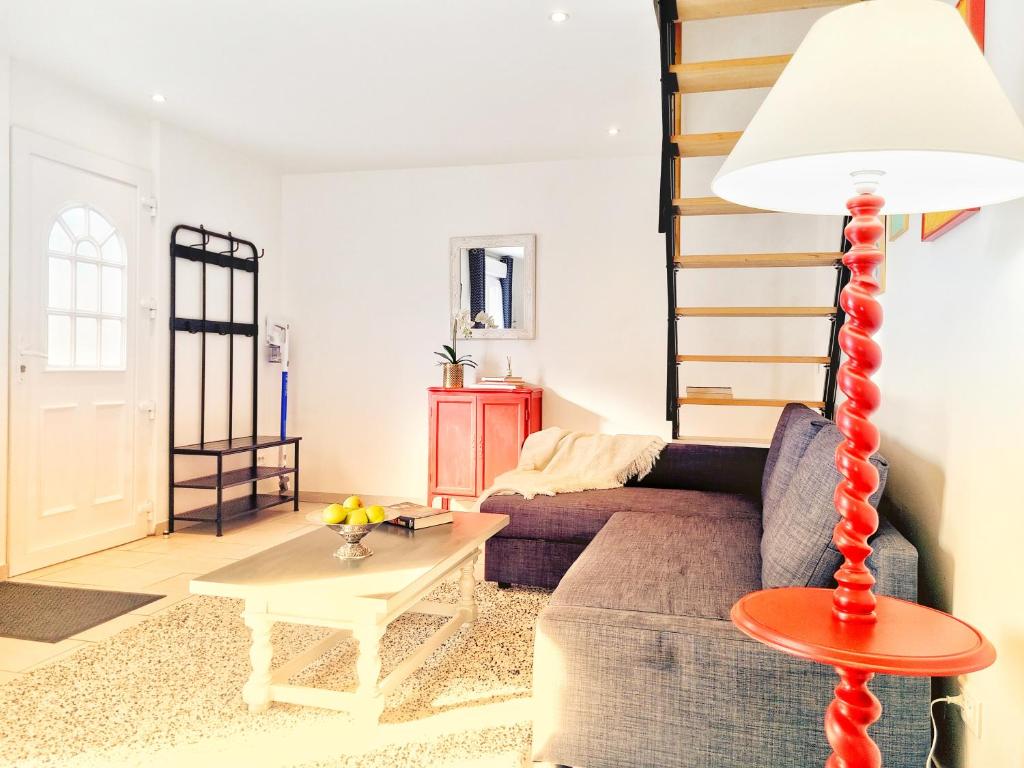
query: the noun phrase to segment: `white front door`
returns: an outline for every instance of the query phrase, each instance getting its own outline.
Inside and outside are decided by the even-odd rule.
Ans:
[[[152,225],[141,201],[151,188],[150,173],[17,129],[12,136],[11,393],[10,474],[10,573],[15,575],[145,536],[150,419],[138,410],[140,361],[139,341],[150,338],[149,312],[140,308],[140,281],[149,278]]]

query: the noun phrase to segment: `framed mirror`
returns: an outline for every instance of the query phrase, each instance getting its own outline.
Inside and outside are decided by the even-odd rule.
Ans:
[[[467,309],[471,318],[476,318],[481,311],[493,322],[493,328],[484,322],[474,322],[471,338],[486,339],[533,339],[535,334],[534,302],[535,282],[535,235],[531,234],[510,235],[455,237],[450,240],[450,322],[454,322],[457,313]]]

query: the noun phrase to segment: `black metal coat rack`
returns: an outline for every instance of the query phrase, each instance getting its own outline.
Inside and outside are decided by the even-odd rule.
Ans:
[[[178,225],[172,231],[170,242],[170,304],[169,493],[167,533],[173,533],[175,521],[214,522],[217,536],[221,536],[224,521],[288,502],[298,511],[299,482],[299,436],[258,436],[258,373],[259,351],[258,276],[261,253],[251,241],[189,225]],[[200,334],[199,407],[199,443],[180,446],[175,445],[176,380],[176,340],[178,333]],[[207,407],[207,338],[208,334],[229,335],[227,370],[227,420],[226,439],[208,440]],[[243,336],[252,338],[250,432],[244,436],[234,435],[235,409],[234,386],[235,379],[234,336]],[[177,313],[177,265],[179,259],[201,263],[200,292],[201,317],[197,318],[179,317]],[[208,319],[207,273],[210,267],[228,270],[228,321]],[[184,455],[213,457],[217,470],[212,474],[176,481],[175,458]],[[240,272],[252,274],[252,318],[250,322],[235,322],[235,275]],[[176,511],[175,489],[196,489],[216,492],[216,502],[181,512]],[[258,459],[260,449],[292,445],[293,466],[261,466]],[[291,492],[258,493],[258,481],[292,474],[294,479]],[[250,465],[225,471],[224,457],[248,453]],[[224,489],[249,485],[249,493],[232,499],[224,499]],[[244,247],[249,255],[239,255]],[[186,239],[198,242],[180,242]]]

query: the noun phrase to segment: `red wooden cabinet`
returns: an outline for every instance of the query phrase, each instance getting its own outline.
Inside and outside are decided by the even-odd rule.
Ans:
[[[445,509],[450,497],[475,498],[491,485],[495,477],[517,466],[521,446],[528,435],[542,428],[542,389],[534,387],[526,387],[513,391],[468,388],[449,389],[429,388],[429,430],[428,505],[439,496]]]

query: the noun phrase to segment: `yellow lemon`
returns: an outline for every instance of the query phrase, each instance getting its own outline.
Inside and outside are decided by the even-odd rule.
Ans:
[[[366,512],[369,523],[379,523],[384,521],[386,514],[385,510],[382,506],[374,505],[366,508]]]
[[[328,524],[339,524],[343,523],[349,511],[340,505],[335,503],[330,505],[322,511],[322,517],[323,521]]]
[[[346,509],[350,510],[357,509],[363,507],[361,499],[357,496],[349,496],[341,505]]]
[[[347,519],[347,525],[366,525],[368,522],[368,518],[365,510],[361,508],[349,511]]]

